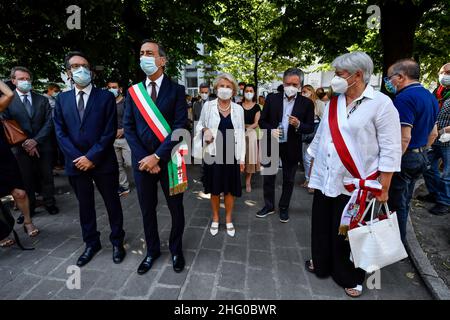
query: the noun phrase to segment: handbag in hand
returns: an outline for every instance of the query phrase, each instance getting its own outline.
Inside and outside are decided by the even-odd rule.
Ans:
[[[21,143],[27,140],[27,136],[24,132],[20,127],[16,120],[10,120],[2,119],[1,122],[2,122],[6,138],[8,143],[13,146]]]
[[[374,197],[370,202],[366,209],[358,227],[348,231],[348,236],[350,244],[353,262],[356,268],[360,268],[370,273],[408,257],[407,253],[401,240],[397,217],[395,212],[391,213],[386,203],[384,205],[386,216],[380,216],[374,220],[374,212],[376,199]],[[371,221],[363,222],[364,217],[371,208]]]

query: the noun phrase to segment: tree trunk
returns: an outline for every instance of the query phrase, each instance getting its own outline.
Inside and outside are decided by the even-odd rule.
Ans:
[[[255,55],[254,70],[253,76],[254,80],[255,91],[255,95],[258,95],[258,71],[259,59],[258,55]]]
[[[398,60],[400,59],[413,57],[415,32],[418,23],[423,14],[422,10],[418,5],[413,4],[412,0],[394,0],[390,1],[380,1],[381,17],[381,25],[380,34],[382,43],[383,61],[383,75],[386,75],[389,67]],[[386,93],[384,86],[384,79],[382,85],[382,91]]]

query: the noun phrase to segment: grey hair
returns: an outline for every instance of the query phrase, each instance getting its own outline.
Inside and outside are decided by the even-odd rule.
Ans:
[[[11,79],[15,79],[15,75],[16,71],[20,71],[25,72],[29,74],[31,80],[33,80],[33,76],[31,72],[28,68],[21,66],[16,66],[11,69],[10,77]]]
[[[345,70],[352,74],[360,70],[364,73],[364,79],[365,83],[369,83],[371,76],[373,72],[374,68],[373,62],[369,55],[364,52],[359,51],[355,51],[341,55],[334,59],[331,66],[338,70]]]
[[[420,67],[418,63],[412,59],[401,59],[396,62],[391,66],[393,74],[401,74],[407,77],[412,80],[419,80],[420,76]]]
[[[300,80],[301,86],[303,86],[304,78],[304,73],[301,69],[297,68],[290,68],[286,70],[283,75],[283,79],[284,79],[289,76],[298,76]]]
[[[217,87],[220,80],[226,80],[232,83],[233,89],[233,95],[236,95],[239,89],[237,82],[233,76],[231,74],[227,73],[220,73],[215,79],[213,83],[213,87],[216,91],[217,89]]]

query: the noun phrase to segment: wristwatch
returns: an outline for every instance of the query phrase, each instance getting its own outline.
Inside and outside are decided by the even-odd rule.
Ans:
[[[160,158],[155,152],[154,155],[157,159],[158,160],[160,160]]]

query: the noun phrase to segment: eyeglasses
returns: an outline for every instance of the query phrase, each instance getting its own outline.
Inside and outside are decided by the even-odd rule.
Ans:
[[[70,65],[70,68],[74,70],[79,68],[82,67],[83,67],[89,70],[90,68],[89,64],[74,64]]]
[[[388,76],[384,77],[384,82],[390,81],[392,77],[397,76],[395,75],[400,75],[397,73],[395,73],[390,76]]]

